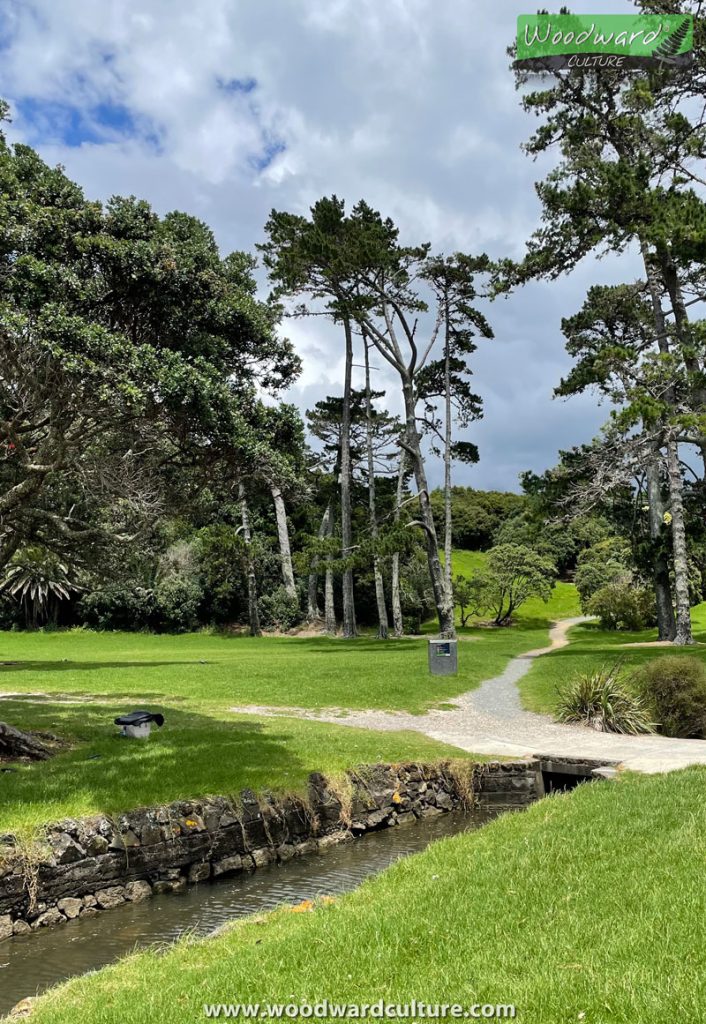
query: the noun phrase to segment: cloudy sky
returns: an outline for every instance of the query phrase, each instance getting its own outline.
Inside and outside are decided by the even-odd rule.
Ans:
[[[532,129],[532,120],[521,111],[504,50],[514,36],[516,15],[537,7],[518,0],[172,0],[1,0],[0,7],[0,92],[12,105],[11,139],[33,144],[47,161],[62,164],[92,199],[132,193],[148,199],[160,214],[179,207],[207,221],[223,249],[253,249],[271,208],[304,212],[320,195],[335,193],[352,203],[362,196],[399,224],[405,242],[430,241],[435,250],[518,256],[540,213],[532,184],[548,164],[535,164],[518,149]],[[627,259],[586,263],[560,283],[532,285],[488,308],[497,339],[482,344],[473,359],[476,388],[485,401],[485,418],[466,434],[480,446],[480,464],[456,469],[457,483],[515,490],[522,469],[542,470],[555,462],[557,449],[590,439],[607,414],[592,397],[552,401],[552,389],[568,365],[559,328],[561,317],[576,310],[591,282],[633,279],[637,265]],[[304,360],[304,372],[289,397],[304,409],[327,393],[340,393],[339,339],[322,321],[286,324]],[[571,5],[575,11],[617,13],[630,7],[625,0],[593,0]],[[381,373],[375,386],[387,386],[391,406],[396,407],[395,382]]]

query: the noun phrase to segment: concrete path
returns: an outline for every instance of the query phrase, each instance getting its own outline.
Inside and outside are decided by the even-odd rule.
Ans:
[[[558,621],[550,631],[550,646],[513,658],[501,675],[448,702],[453,708],[431,710],[420,716],[402,712],[329,710],[321,712],[295,708],[276,708],[251,705],[230,708],[232,712],[272,716],[284,715],[382,731],[413,730],[432,738],[478,754],[524,757],[533,755],[582,756],[621,762],[626,768],[649,773],[667,771],[698,763],[706,764],[706,740],[686,740],[655,736],[627,736],[596,732],[584,727],[557,724],[549,716],[528,712],[522,708],[517,683],[529,670],[534,659],[566,645],[568,629],[585,619],[576,618]]]

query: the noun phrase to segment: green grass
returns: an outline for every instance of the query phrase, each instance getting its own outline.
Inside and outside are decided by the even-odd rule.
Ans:
[[[384,641],[363,637],[353,640],[228,636],[204,632],[179,636],[75,631],[0,633],[0,693],[15,695],[0,702],[0,717],[22,728],[48,730],[70,741],[71,749],[42,764],[20,767],[13,773],[3,774],[0,831],[28,830],[37,824],[63,817],[124,810],[138,805],[208,794],[233,793],[246,786],[256,789],[300,790],[310,770],[336,771],[365,762],[436,759],[460,752],[414,733],[379,733],[284,718],[233,715],[231,706],[254,704],[286,707],[402,710],[420,714],[499,674],[511,657],[546,643],[549,618],[565,615],[571,595],[555,593],[549,605],[526,606],[511,629],[472,627],[462,630],[457,677],[429,677],[425,638]],[[138,706],[164,711],[167,724],[144,745],[120,741],[112,721],[117,714]],[[458,552],[460,560],[479,556]]]
[[[252,716],[232,716],[225,720],[207,712],[200,713],[172,704],[166,708],[166,725],[153,733],[147,743],[120,739],[112,719],[126,707],[116,702],[70,705],[47,702],[38,705],[16,700],[2,703],[2,715],[18,727],[50,729],[71,739],[75,746],[44,763],[21,766],[2,776],[2,809],[0,813],[0,832],[30,832],[38,825],[61,818],[120,812],[137,806],[211,794],[235,795],[246,786],[258,791],[304,792],[307,775],[316,769],[333,774],[356,765],[380,762],[433,761],[446,757],[468,756],[458,749],[410,732],[375,732],[282,717],[258,719]]]
[[[703,865],[706,854],[706,769],[691,769],[670,775],[637,777],[589,786],[544,800],[523,813],[505,816],[482,829],[433,844],[425,853],[401,861],[348,896],[308,914],[277,913],[237,923],[215,939],[182,941],[167,951],[140,952],[110,968],[74,980],[38,1000],[31,1019],[38,1024],[119,1024],[190,1022],[203,1020],[203,1002],[370,1002],[511,1003],[517,1007],[517,1019],[532,1024],[662,1024],[666,1021],[700,1021],[706,1019],[706,918],[699,910],[703,902]]]
[[[677,649],[673,647],[657,648],[628,648],[626,644],[657,640],[656,629],[633,633],[601,630],[596,623],[587,623],[572,628],[569,633],[570,645],[535,660],[528,674],[519,682],[523,703],[529,710],[551,713],[555,708],[558,690],[563,684],[576,675],[621,662],[623,674],[627,675],[645,662],[666,655],[681,654],[706,660],[706,646]],[[692,609],[693,636],[699,643],[706,644],[706,602]]]

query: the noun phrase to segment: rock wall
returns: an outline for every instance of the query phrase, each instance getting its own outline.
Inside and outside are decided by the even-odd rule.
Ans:
[[[310,775],[307,800],[292,796],[258,798],[251,790],[244,790],[237,803],[222,796],[130,811],[116,818],[102,817],[64,821],[47,826],[43,838],[29,848],[10,835],[0,836],[0,939],[96,913],[160,893],[182,891],[186,886],[311,853],[354,835],[450,811],[458,807],[519,808],[542,796],[541,766],[539,760],[458,767],[458,762],[433,765],[379,765],[349,773],[338,785],[317,774]]]

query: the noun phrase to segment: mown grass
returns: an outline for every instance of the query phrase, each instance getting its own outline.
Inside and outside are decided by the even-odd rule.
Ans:
[[[320,905],[309,915],[283,911],[238,923],[215,939],[182,941],[166,952],[141,952],[101,972],[76,979],[37,1000],[32,1019],[38,1024],[73,1024],[78,1019],[95,1024],[202,1021],[204,1002],[367,1002],[496,1003],[516,1005],[518,1020],[539,1024],[661,1024],[665,1021],[700,1021],[706,1018],[706,917],[701,913],[706,835],[705,768],[662,776],[632,777],[619,782],[583,786],[572,793],[548,798],[523,813],[506,816],[479,830],[434,843],[426,852],[400,862],[333,905]]]
[[[415,713],[473,687],[502,670],[508,659],[547,640],[547,618],[524,620],[511,630],[468,629],[464,636],[475,637],[473,647],[464,645],[458,677],[429,677],[425,638],[382,641],[362,637],[354,640],[227,636],[198,633],[179,636],[78,631],[51,633],[0,633],[0,658],[16,663],[0,667],[0,692],[36,692],[96,696],[122,700],[135,697],[144,702],[183,700],[223,710],[235,705],[259,704],[286,707],[406,710]]]
[[[634,643],[652,642],[658,638],[655,629],[638,632],[612,632],[601,630],[597,623],[591,622],[573,627],[569,633],[569,645],[535,661],[529,672],[519,683],[523,703],[529,710],[551,713],[555,707],[559,688],[566,682],[577,675],[620,662],[623,675],[628,675],[645,662],[662,656],[678,654],[706,660],[706,602],[692,609],[692,620],[695,639],[704,646],[681,648],[668,647],[658,648],[625,646]]]
[[[50,702],[38,704],[17,700],[2,703],[2,716],[22,728],[53,729],[75,745],[46,762],[13,766],[14,771],[0,774],[0,832],[29,833],[48,821],[100,813],[116,813],[138,806],[212,794],[234,795],[247,786],[256,791],[305,792],[307,775],[314,770],[335,774],[353,766],[378,762],[435,761],[446,757],[484,759],[411,732],[376,732],[283,717],[258,719],[252,716],[232,716],[226,720],[205,712],[201,714],[171,704],[166,710],[166,725],[153,732],[148,742],[121,740],[112,719],[126,706],[115,702],[69,705]]]
[[[364,636],[351,642],[324,638],[245,637],[198,633],[181,636],[74,631],[0,633],[0,693],[15,695],[0,700],[0,717],[22,728],[51,731],[71,743],[71,748],[45,763],[23,766],[1,776],[0,831],[27,830],[42,822],[100,812],[112,813],[143,804],[218,793],[233,793],[246,786],[256,789],[301,790],[310,770],[335,771],[373,761],[433,760],[460,752],[415,733],[381,733],[284,718],[232,714],[232,706],[252,704],[286,707],[404,710],[419,714],[501,673],[511,657],[546,643],[549,618],[565,615],[566,597],[554,596],[549,606],[523,609],[514,627],[499,629],[473,627],[463,630],[457,677],[429,677],[425,638],[379,641]],[[121,741],[112,722],[118,713],[137,707],[163,711],[167,723],[144,744]]]

